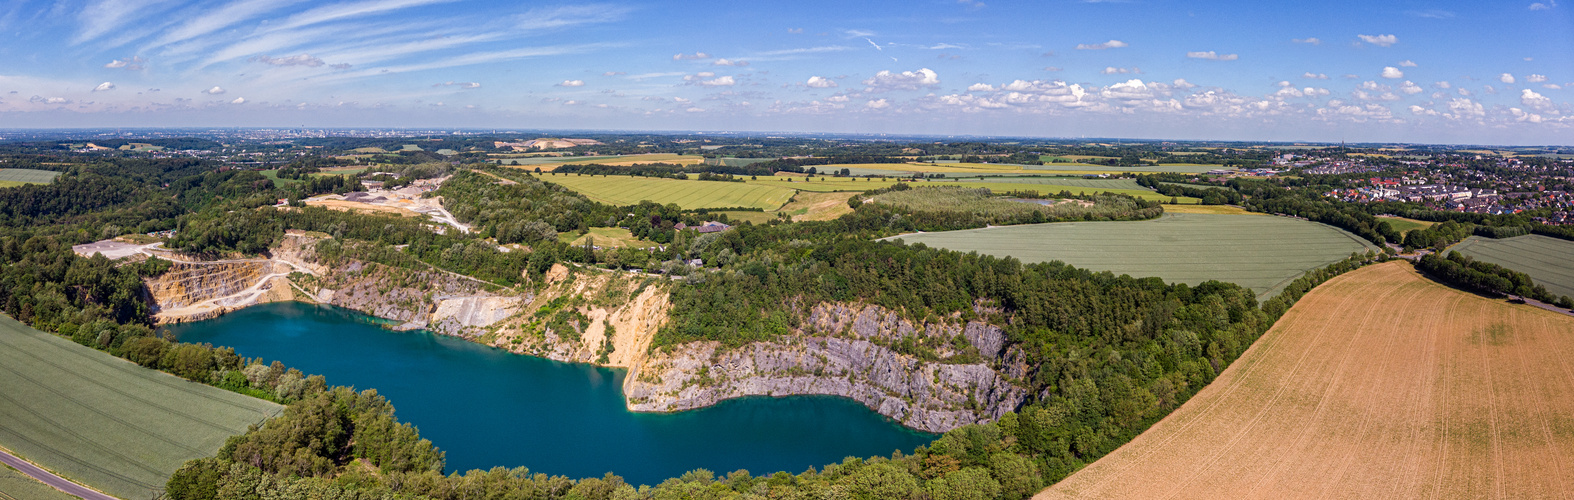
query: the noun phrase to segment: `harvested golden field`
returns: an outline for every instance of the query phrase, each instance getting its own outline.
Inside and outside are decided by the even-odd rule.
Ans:
[[[1574,317],[1465,293],[1423,278],[1407,263],[1393,262],[1364,268],[1332,280],[1310,292],[1265,335],[1205,389],[1133,441],[1034,498],[1566,498],[1574,496]]]

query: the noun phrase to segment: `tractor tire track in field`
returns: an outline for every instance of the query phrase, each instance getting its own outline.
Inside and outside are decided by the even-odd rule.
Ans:
[[[1574,463],[1574,343],[1574,317],[1473,295],[1430,281],[1404,262],[1389,262],[1346,273],[1311,291],[1210,385],[1136,439],[1039,494],[1036,498],[1517,498],[1574,497],[1574,478],[1566,477]]]
[[[47,391],[63,401],[68,401],[88,412],[121,424],[126,427],[132,429],[149,437],[192,453],[202,453],[202,451],[173,440],[165,436],[142,428],[111,413],[100,410],[94,405],[82,401],[39,381],[6,367],[0,366],[0,369]],[[216,425],[200,420],[196,422],[212,425],[216,430],[227,430]],[[157,406],[161,409],[169,410],[167,407]]]
[[[232,407],[249,413],[256,412],[252,408],[224,398],[216,397],[203,391],[180,386],[185,384],[192,383],[181,379],[173,379],[180,384],[161,383],[164,387],[219,404]],[[228,427],[145,398],[130,394],[124,394],[124,396],[171,413],[183,416],[191,420],[219,430],[228,430]],[[0,341],[0,345],[15,349],[19,352],[40,362],[68,373],[73,372],[62,364],[49,361],[40,357],[29,350],[21,349],[17,346],[8,342]],[[81,377],[82,380],[110,391],[114,390],[110,386],[91,377]],[[72,353],[75,357],[95,363],[99,360],[77,353]],[[150,377],[161,377],[167,375],[159,373],[150,373]],[[274,416],[265,414],[265,418]]]
[[[1205,400],[1196,415],[1188,415],[1189,420],[1183,422],[1170,422],[1171,418],[1179,419],[1183,417],[1175,413],[1149,429],[1151,431],[1166,423],[1181,425],[1175,431],[1163,434],[1157,443],[1143,449],[1138,456],[1128,461],[1117,463],[1114,471],[1088,487],[1086,491],[1100,491],[1107,482],[1115,479],[1128,470],[1138,466],[1151,455],[1157,453],[1174,441],[1181,438],[1197,425],[1210,425],[1204,417],[1228,401],[1243,386],[1234,384],[1218,386],[1219,380],[1225,376],[1221,373],[1208,387],[1203,389],[1193,396],[1191,401],[1198,401],[1205,391],[1216,389],[1221,392],[1217,397]],[[1241,378],[1249,377],[1262,370],[1271,370],[1260,357],[1247,356],[1253,350],[1269,350],[1291,341],[1287,335],[1277,334],[1271,330],[1260,338],[1230,366],[1239,368]],[[1313,341],[1305,343],[1305,350],[1300,358],[1304,359],[1314,348],[1316,339],[1326,332],[1326,326],[1313,337]],[[1353,296],[1344,298],[1343,302],[1358,300]]]
[[[1330,404],[1335,398],[1336,391],[1345,383],[1353,382],[1359,385],[1361,380],[1347,380],[1347,374],[1355,352],[1353,348],[1360,338],[1353,336],[1347,341],[1337,368],[1330,381],[1324,389],[1305,425],[1302,425],[1291,449],[1301,450],[1312,444],[1310,442],[1328,414]],[[1383,300],[1368,302],[1361,324],[1365,328],[1377,315],[1377,304],[1383,303],[1401,290],[1395,289],[1383,296]],[[1286,467],[1288,461],[1278,461],[1270,472],[1262,477],[1252,489],[1254,492],[1266,485]],[[1358,435],[1369,421],[1369,415],[1362,415],[1356,429]],[[1337,477],[1342,475],[1343,467],[1348,465],[1350,461],[1344,461],[1332,476]],[[1389,335],[1384,345],[1385,352],[1391,347],[1395,336]],[[1411,293],[1411,297],[1420,294],[1418,290]],[[1384,356],[1383,361],[1385,366],[1389,357]],[[1349,390],[1357,390],[1356,386]]]
[[[1270,398],[1268,403],[1255,413],[1252,419],[1240,426],[1238,431],[1233,434],[1230,440],[1215,449],[1204,463],[1204,468],[1211,468],[1246,435],[1251,433],[1263,418],[1273,410],[1275,405],[1290,387],[1287,383],[1280,386]],[[1295,375],[1301,372],[1318,343],[1314,338],[1302,352],[1287,379],[1296,379]],[[1173,486],[1161,498],[1172,498],[1187,486],[1199,479],[1199,476],[1191,476]],[[1329,382],[1324,398],[1320,399],[1317,409],[1321,411],[1326,401],[1326,395],[1340,379],[1336,376]],[[1343,370],[1349,358],[1349,349],[1344,349],[1345,355],[1341,359],[1335,374]],[[1311,425],[1315,425],[1318,411],[1314,412],[1301,427],[1305,429]],[[1362,319],[1362,324],[1369,320],[1375,310],[1369,309]],[[1320,339],[1328,330],[1326,323],[1315,338]],[[1356,297],[1346,297],[1346,303]],[[1344,309],[1343,302],[1339,308]],[[1352,338],[1351,343],[1356,339]]]
[[[81,434],[77,431],[57,423],[45,415],[23,405],[19,401],[0,393],[0,400],[5,400],[9,407],[20,409],[33,416],[35,421],[43,423],[58,430],[61,434],[73,437],[104,455],[117,457],[125,462],[154,475],[161,475],[162,471],[157,470],[145,465],[142,461],[134,459],[123,454]],[[50,450],[55,450],[55,448],[28,438],[21,435],[23,439]],[[70,455],[56,451],[61,456],[70,457]],[[69,458],[73,461],[82,463],[74,458]],[[137,484],[146,486],[144,483],[137,482]],[[116,473],[116,477],[125,478]]]

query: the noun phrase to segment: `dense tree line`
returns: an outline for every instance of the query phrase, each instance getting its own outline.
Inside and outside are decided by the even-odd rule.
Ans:
[[[1392,241],[1397,242],[1402,241],[1402,236],[1385,221],[1379,220],[1362,207],[1355,204],[1339,203],[1321,199],[1298,196],[1269,197],[1255,198],[1246,201],[1242,204],[1250,210],[1299,217],[1326,224],[1346,230],[1379,245]]]
[[[1222,205],[1226,204],[1237,205],[1243,201],[1244,197],[1239,191],[1222,187],[1203,187],[1178,184],[1177,181],[1160,181],[1157,176],[1147,175],[1140,175],[1135,179],[1139,185],[1151,188],[1164,195],[1174,197],[1187,197],[1200,198],[1203,205]]]
[[[1446,282],[1474,291],[1496,296],[1511,295],[1532,299],[1570,309],[1574,309],[1574,298],[1566,296],[1560,297],[1553,295],[1540,285],[1536,285],[1528,275],[1487,262],[1479,261],[1451,250],[1446,257],[1437,254],[1427,254],[1417,261],[1417,268]]]

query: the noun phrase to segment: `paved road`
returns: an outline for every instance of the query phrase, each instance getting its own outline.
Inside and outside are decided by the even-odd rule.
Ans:
[[[0,450],[0,462],[10,466],[37,480],[71,495],[88,500],[117,500],[116,498],[90,489],[41,469],[26,461],[4,452]]]

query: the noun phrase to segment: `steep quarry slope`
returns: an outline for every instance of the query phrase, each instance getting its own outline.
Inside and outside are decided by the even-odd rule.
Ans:
[[[290,235],[272,252],[276,257],[297,262],[318,272],[311,276],[295,275],[298,285],[313,295],[316,302],[352,309],[374,316],[399,322],[395,330],[426,329],[446,335],[473,337],[485,334],[489,327],[519,312],[521,305],[529,299],[519,293],[464,276],[430,267],[414,270],[348,258],[325,259],[317,251],[317,245],[329,238],[295,233]]]
[[[665,324],[670,306],[666,279],[648,276],[636,277],[619,273],[572,271],[561,265],[555,265],[547,274],[547,287],[524,309],[531,313],[511,320],[490,343],[495,346],[515,352],[566,362],[592,363],[604,366],[630,368],[641,363],[657,330]],[[561,314],[563,321],[552,321]]]
[[[912,428],[938,432],[993,419],[1019,406],[1027,395],[1010,381],[1026,374],[1019,350],[1006,351],[1004,331],[983,323],[916,325],[887,310],[873,306],[822,304],[806,311],[799,335],[773,342],[759,342],[728,350],[714,342],[694,342],[668,349],[648,349],[654,336],[665,323],[669,306],[666,280],[600,272],[574,272],[557,265],[548,276],[550,285],[537,296],[525,314],[504,323],[489,344],[516,352],[567,362],[582,362],[629,369],[623,387],[630,410],[658,412],[679,411],[710,406],[722,400],[744,396],[833,395],[849,397]],[[920,357],[912,346],[929,346],[929,355]]]
[[[723,399],[752,395],[784,396],[789,395],[822,394],[850,397],[910,427],[938,433],[964,425],[992,420],[1020,406],[1027,394],[990,365],[1001,366],[1006,373],[1021,377],[1027,367],[1001,357],[1020,358],[1020,352],[1002,353],[1005,337],[999,328],[976,322],[963,325],[916,325],[876,306],[822,304],[811,309],[801,335],[784,341],[755,343],[726,351],[716,342],[697,342],[654,352],[645,362],[632,368],[623,388],[630,408],[639,411],[675,411],[709,406]],[[938,345],[933,361],[897,351],[903,345]]]
[[[329,304],[400,322],[399,329],[428,329],[449,335],[474,336],[484,333],[487,327],[517,313],[525,300],[509,290],[488,291],[485,283],[436,269],[416,271],[345,258],[332,261],[320,258],[314,247],[329,238],[291,231],[271,253],[271,258],[199,262],[177,262],[167,274],[146,280],[157,310],[155,317],[160,323],[201,320],[250,305],[283,300],[299,300]]]
[[[175,262],[165,274],[147,280],[147,287],[157,309],[155,321],[163,323],[200,320],[215,317],[229,311],[256,304],[293,299],[294,293],[285,277],[296,268],[287,263],[270,260],[255,259],[211,262]]]

